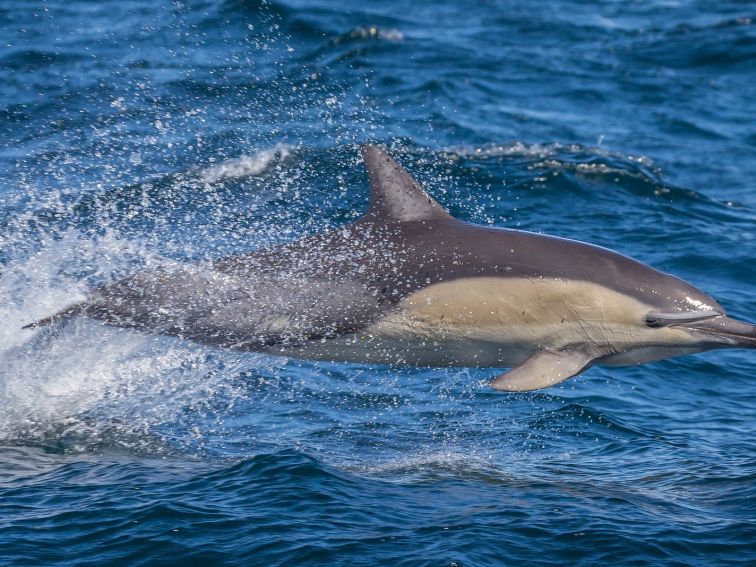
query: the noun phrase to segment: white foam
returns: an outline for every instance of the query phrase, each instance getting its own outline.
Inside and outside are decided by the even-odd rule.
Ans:
[[[447,148],[448,152],[461,157],[479,156],[484,157],[514,156],[535,157],[544,158],[565,151],[577,151],[584,148],[575,145],[571,146],[566,146],[560,143],[544,144],[528,144],[518,141],[506,144],[489,144],[482,146],[454,146]]]
[[[207,183],[214,183],[223,179],[244,177],[248,176],[259,175],[265,171],[273,161],[286,159],[290,154],[292,150],[292,146],[282,143],[278,143],[272,148],[262,150],[252,155],[243,155],[237,158],[230,159],[216,165],[211,166],[201,172],[200,179]]]
[[[355,467],[359,472],[372,475],[379,475],[388,474],[404,476],[419,473],[426,474],[430,471],[453,476],[488,475],[495,477],[501,477],[504,473],[492,464],[492,459],[479,455],[474,452],[450,449],[442,449],[407,455],[377,463]]]

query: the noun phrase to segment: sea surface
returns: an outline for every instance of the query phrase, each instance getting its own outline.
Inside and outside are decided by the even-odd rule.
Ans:
[[[80,318],[57,328],[21,331],[21,326],[84,297],[88,289],[146,266],[221,257],[351,222],[366,209],[369,189],[357,146],[366,140],[382,144],[455,216],[470,222],[553,234],[603,245],[680,276],[714,296],[734,317],[756,321],[756,6],[751,2],[687,0],[353,2],[317,0],[55,1],[0,0],[0,565],[37,565],[754,565],[756,555],[756,352],[721,351],[629,368],[596,368],[555,387],[531,394],[497,394],[486,385],[501,369],[405,368],[314,362],[213,349],[167,337],[147,336]]]

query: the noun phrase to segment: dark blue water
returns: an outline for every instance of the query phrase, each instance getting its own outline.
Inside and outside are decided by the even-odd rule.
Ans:
[[[59,329],[20,331],[20,326],[81,298],[88,288],[157,262],[217,257],[349,222],[367,205],[367,182],[356,147],[367,139],[385,144],[457,218],[550,233],[605,245],[685,278],[713,295],[735,317],[756,320],[756,7],[746,2],[563,0],[494,2],[362,3],[321,1],[45,2],[0,1],[0,564],[7,565],[64,564],[458,565],[533,564],[751,565],[756,559],[756,359],[752,351],[722,351],[630,368],[593,368],[583,376],[538,393],[507,396],[485,387],[495,370],[421,369],[318,363],[216,350],[164,337],[144,336],[81,319]]]

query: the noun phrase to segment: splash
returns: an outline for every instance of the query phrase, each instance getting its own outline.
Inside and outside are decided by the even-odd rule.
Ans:
[[[0,318],[5,323],[0,330],[0,445],[51,445],[69,453],[116,447],[135,452],[160,453],[190,446],[200,452],[206,436],[222,426],[224,410],[245,395],[244,386],[227,378],[243,368],[260,364],[253,355],[210,351],[177,340],[128,332],[82,318],[58,326],[24,331],[21,325],[84,298],[88,281],[110,278],[138,262],[166,261],[160,257],[110,234],[91,240],[72,230],[61,239],[48,241],[34,256],[14,262],[0,276],[0,293],[8,299],[0,308]],[[199,419],[209,426],[201,435],[192,425]],[[174,430],[160,430],[166,425],[181,424],[179,438]]]
[[[238,178],[259,175],[265,171],[273,163],[278,160],[285,160],[290,154],[293,148],[292,146],[282,143],[278,143],[273,148],[262,150],[252,155],[245,155],[225,161],[219,164],[209,167],[200,173],[200,179],[206,183],[214,183],[226,179]]]

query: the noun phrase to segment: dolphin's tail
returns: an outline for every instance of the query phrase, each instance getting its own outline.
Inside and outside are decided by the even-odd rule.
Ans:
[[[83,312],[86,308],[88,302],[79,302],[68,307],[50,316],[34,321],[33,322],[23,326],[22,329],[32,329],[49,325],[67,320]]]

